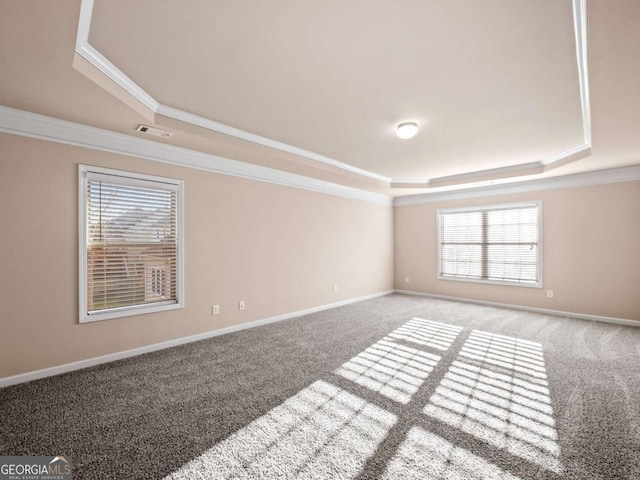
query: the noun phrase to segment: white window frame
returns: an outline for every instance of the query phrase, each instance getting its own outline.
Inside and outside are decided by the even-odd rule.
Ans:
[[[184,308],[184,193],[184,182],[180,180],[113,169],[84,165],[80,164],[79,169],[79,191],[78,195],[79,209],[79,323],[86,323],[137,315],[153,313]],[[177,187],[177,231],[178,239],[176,265],[176,301],[169,304],[151,305],[147,304],[114,308],[101,312],[88,313],[87,308],[87,216],[87,173],[95,173],[122,177],[127,184],[135,184],[139,180],[141,185],[145,182],[153,182],[172,185]]]
[[[436,213],[437,219],[437,236],[436,249],[437,261],[436,272],[438,280],[456,281],[463,282],[513,286],[535,288],[543,288],[543,233],[542,210],[542,201],[531,201],[529,202],[510,203],[446,209],[438,209]],[[490,280],[445,276],[441,275],[441,219],[443,214],[471,212],[507,209],[536,205],[538,209],[538,233],[537,266],[537,275],[538,281],[534,283],[517,282],[504,280]]]

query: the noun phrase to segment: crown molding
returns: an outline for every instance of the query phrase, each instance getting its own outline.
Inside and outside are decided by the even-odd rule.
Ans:
[[[542,171],[547,171],[571,162],[563,162],[563,160],[570,159],[573,157],[576,159],[591,155],[591,144],[584,143],[561,153],[541,161]]]
[[[211,131],[235,137],[246,141],[292,154],[355,174],[387,183],[392,188],[434,188],[443,186],[462,185],[487,180],[507,178],[516,178],[545,172],[583,158],[591,154],[591,131],[588,68],[587,33],[587,0],[572,0],[578,74],[583,130],[583,143],[558,154],[533,162],[428,179],[394,179],[291,145],[223,124],[195,114],[161,104],[113,64],[89,43],[89,38],[94,0],[82,0],[76,42],[76,53],[92,65],[134,99],[141,103],[155,121],[161,120],[159,116]]]
[[[409,179],[397,180],[393,180],[391,184],[391,188],[433,188],[473,182],[493,180],[500,178],[513,177],[543,173],[543,167],[539,161],[517,165],[513,165],[478,171],[448,176],[439,177],[428,180],[422,182]]]
[[[587,36],[587,0],[572,0],[576,49],[576,53],[583,132],[583,143],[560,153],[538,161],[517,165],[513,165],[491,169],[480,170],[466,173],[423,180],[415,179],[391,179],[391,188],[434,188],[442,186],[463,184],[496,179],[521,177],[545,172],[578,160],[591,154],[591,115],[590,111]]]
[[[587,24],[587,0],[573,0],[574,28],[575,33],[578,75],[580,90],[581,108],[583,120],[583,124],[584,144],[591,146],[591,123],[590,100],[589,82],[588,65],[588,47]]]
[[[395,198],[393,206],[406,206],[454,200],[477,198],[490,196],[514,194],[528,192],[598,185],[602,184],[623,182],[640,180],[640,165],[631,166],[546,178],[541,178],[532,180],[471,188],[461,190],[413,195]]]
[[[156,113],[160,105],[155,99],[139,86],[105,57],[88,42],[89,37],[94,0],[82,0],[81,4],[75,51],[81,56],[133,97],[144,105],[152,113]]]
[[[541,161],[527,163],[449,176],[435,178],[421,182],[408,179],[402,180],[392,181],[391,188],[435,188],[449,186],[456,186],[473,183],[491,181],[510,178],[520,178],[533,175],[540,174],[586,157],[591,155],[591,146],[586,144],[582,144],[559,154]]]
[[[6,107],[0,105],[0,132],[60,143],[212,172],[312,191],[389,206],[401,206],[529,192],[640,180],[640,165],[547,178],[478,187],[452,191],[412,195],[393,198],[388,196],[269,168],[238,161],[119,133]]]
[[[235,137],[250,142],[293,154],[363,176],[388,183],[392,182],[389,177],[383,176],[307,150],[236,128],[181,110],[161,104],[111,62],[89,43],[89,37],[94,0],[82,0],[75,48],[76,52],[133,97],[140,102],[153,114],[167,117],[215,132]]]
[[[388,196],[291,173],[165,144],[124,134],[6,107],[0,105],[0,132],[34,138],[165,163],[285,186],[389,206],[393,204],[392,198]]]
[[[149,110],[151,114],[155,114],[160,106],[158,102],[116,67],[93,47],[89,44],[85,44],[79,49],[76,52],[95,67],[142,104]]]
[[[157,114],[216,132],[228,135],[257,144],[285,152],[290,153],[353,173],[388,183],[392,180],[385,176],[376,174],[307,150],[274,140],[226,125],[188,112],[164,105],[160,104],[156,111]]]

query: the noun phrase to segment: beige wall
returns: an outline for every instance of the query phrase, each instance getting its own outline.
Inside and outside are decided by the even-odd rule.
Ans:
[[[158,163],[5,134],[0,137],[0,203],[1,209],[0,258],[0,378],[26,372],[143,346],[229,326],[393,289],[393,208],[365,202]],[[77,165],[81,163],[182,179],[185,183],[185,309],[84,324],[78,322],[78,249]],[[210,312],[212,303],[221,304],[221,314],[213,317]],[[238,311],[238,300],[246,300],[246,310]],[[339,293],[333,294],[333,284],[339,285]]]
[[[580,313],[640,320],[640,181],[394,208],[264,183],[0,133],[0,206],[2,213],[0,236],[0,378],[98,356],[392,289],[394,281],[394,240],[395,244],[395,285],[398,289]],[[186,307],[181,310],[82,324],[78,322],[78,274],[77,165],[81,163],[171,177],[185,180],[185,219]],[[542,200],[543,204],[543,289],[476,284],[436,279],[436,209],[511,202]],[[221,304],[221,314],[213,317],[209,312],[213,303]],[[237,301],[245,300],[248,308],[239,312]],[[546,299],[545,290],[554,289],[555,299]],[[339,284],[339,293],[333,294],[332,285]]]
[[[395,208],[395,288],[404,290],[586,314],[640,320],[640,181],[555,190],[399,207]],[[543,232],[543,288],[492,285],[436,279],[436,210],[446,208],[528,201],[542,200]],[[546,299],[546,289],[554,290],[554,299]],[[411,283],[404,283],[408,275]]]

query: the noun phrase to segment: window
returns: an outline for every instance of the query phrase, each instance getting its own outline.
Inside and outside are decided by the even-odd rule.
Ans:
[[[80,165],[80,194],[80,323],[173,309],[182,307],[182,186],[182,181]]]
[[[539,202],[532,203],[445,210],[438,211],[438,279],[446,279],[542,287],[541,275],[540,226],[541,206]]]

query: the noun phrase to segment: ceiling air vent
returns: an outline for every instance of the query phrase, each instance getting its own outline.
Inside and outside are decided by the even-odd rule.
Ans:
[[[136,131],[144,133],[150,135],[165,138],[171,137],[174,133],[149,126],[141,124],[137,126]]]

